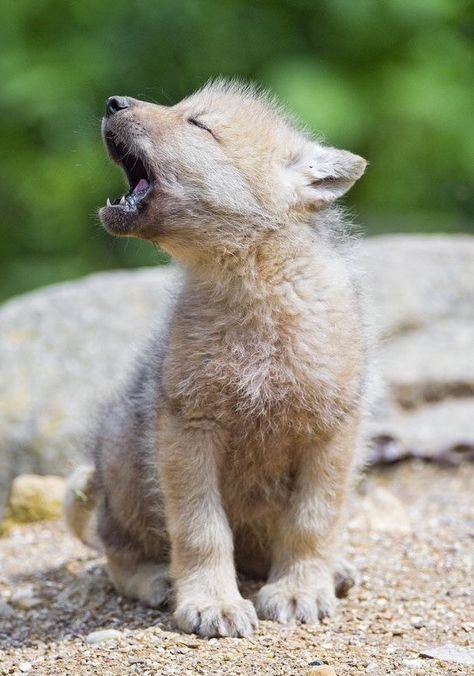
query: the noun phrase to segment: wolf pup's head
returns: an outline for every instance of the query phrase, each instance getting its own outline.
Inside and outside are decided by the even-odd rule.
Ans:
[[[365,159],[349,152],[324,146],[298,127],[273,101],[252,87],[218,81],[209,84],[193,95],[172,106],[159,105],[121,96],[108,98],[102,126],[103,137],[110,156],[124,171],[129,183],[128,193],[100,209],[99,215],[104,226],[111,234],[140,237],[151,240],[178,257],[201,257],[243,249],[269,232],[281,228],[298,228],[346,192],[363,173],[366,165]]]

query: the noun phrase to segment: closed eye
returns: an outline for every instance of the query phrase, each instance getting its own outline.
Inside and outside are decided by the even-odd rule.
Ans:
[[[189,123],[194,125],[212,134],[213,134],[212,130],[199,120],[195,118],[191,117],[187,119]]]

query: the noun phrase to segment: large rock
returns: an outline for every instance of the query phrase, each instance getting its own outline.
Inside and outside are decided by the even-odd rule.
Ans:
[[[14,521],[24,523],[59,518],[62,513],[62,508],[65,492],[65,480],[58,476],[41,476],[30,474],[18,475],[13,481],[10,492],[8,507],[8,518]]]
[[[392,389],[392,396],[402,406],[407,409],[416,407],[430,401],[439,401],[451,396],[456,397],[468,397],[474,395],[474,369],[470,360],[474,347],[474,320],[450,317],[431,322],[415,330],[408,331],[386,342],[383,355],[383,367],[386,378]]]
[[[178,283],[178,272],[173,267],[98,274],[79,281],[50,287],[12,300],[0,308],[0,512],[12,478],[20,473],[67,474],[83,456],[82,438],[98,406],[125,376],[136,350],[154,322],[159,322]],[[416,444],[433,453],[442,445],[472,440],[474,412],[474,238],[467,236],[386,236],[363,241],[361,248],[369,289],[370,311],[384,341],[379,363],[388,381],[388,393],[377,421],[377,432],[396,436],[404,444]]]
[[[52,286],[14,299],[0,308],[0,517],[11,481],[17,474],[26,473],[67,475],[83,457],[83,435],[93,419],[97,407],[126,374],[136,348],[149,330],[155,316],[159,319],[169,302],[176,284],[177,270],[170,267],[98,274],[79,281]]]
[[[380,348],[379,367],[386,385],[385,398],[378,410],[373,433],[397,440],[400,454],[408,450],[425,457],[445,456],[448,449],[456,447],[473,450],[474,441],[474,238],[469,236],[437,236],[387,236],[365,240],[362,250],[367,277],[369,305],[372,322],[378,327]]]
[[[362,245],[363,262],[368,273],[372,301],[372,308],[385,336],[391,337],[417,330],[440,320],[449,318],[471,320],[474,315],[473,291],[474,287],[474,237],[466,235],[449,236],[439,235],[392,235],[366,239]]]

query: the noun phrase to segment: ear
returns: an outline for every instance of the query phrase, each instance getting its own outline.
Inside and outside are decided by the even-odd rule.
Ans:
[[[367,164],[366,160],[359,156],[344,150],[322,146],[316,143],[311,143],[304,150],[302,154],[291,167],[293,180],[298,200],[315,206],[329,204],[346,193],[364,172]]]

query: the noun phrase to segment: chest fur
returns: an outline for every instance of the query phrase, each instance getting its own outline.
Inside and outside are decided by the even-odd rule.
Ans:
[[[331,426],[355,399],[359,384],[361,357],[360,321],[356,314],[349,284],[338,289],[316,288],[310,284],[287,283],[278,288],[278,293],[257,299],[243,307],[232,307],[227,303],[188,297],[177,310],[171,331],[170,350],[165,361],[164,380],[167,394],[186,417],[205,416],[219,420],[236,433],[248,435],[275,435],[280,428],[287,435]]]

